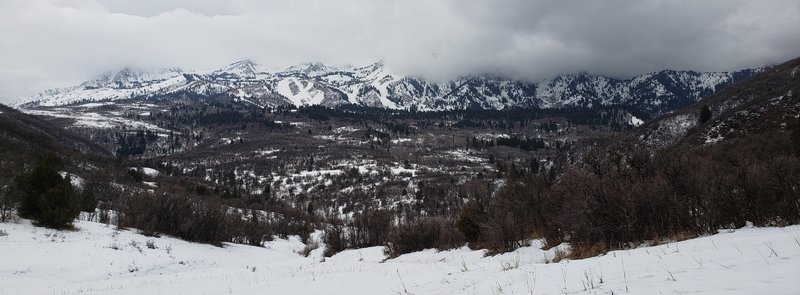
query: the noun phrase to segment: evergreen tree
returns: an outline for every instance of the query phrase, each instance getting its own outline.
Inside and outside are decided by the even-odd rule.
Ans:
[[[538,174],[540,169],[540,164],[538,159],[535,158],[530,161],[530,169],[532,174]]]
[[[700,115],[700,122],[701,124],[706,122],[711,119],[712,115],[712,113],[708,105],[704,105],[701,110]]]
[[[95,212],[95,208],[97,207],[98,201],[95,194],[93,189],[89,187],[85,187],[81,193],[80,198],[80,211],[92,213]]]
[[[78,199],[68,180],[59,183],[55,186],[47,190],[44,194],[40,196],[40,212],[35,218],[36,222],[40,225],[53,228],[63,228],[68,227],[79,214],[79,206]]]
[[[19,213],[23,217],[32,219],[39,225],[54,228],[61,228],[68,227],[79,214],[79,199],[72,187],[69,178],[64,178],[60,176],[57,169],[60,165],[60,160],[54,156],[50,156],[42,160],[39,164],[31,173],[21,175],[18,179],[18,185],[22,198],[19,209]]]
[[[455,223],[455,227],[465,236],[467,242],[473,243],[478,241],[481,232],[481,228],[480,224],[486,220],[486,213],[480,203],[471,200],[464,206]]]

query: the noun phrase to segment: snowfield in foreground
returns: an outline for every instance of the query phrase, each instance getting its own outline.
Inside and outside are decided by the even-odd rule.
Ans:
[[[713,294],[797,294],[800,284],[800,226],[777,228],[744,228],[692,240],[614,252],[595,258],[547,264],[555,252],[528,247],[503,255],[484,257],[483,252],[465,248],[441,252],[430,250],[406,255],[383,262],[382,249],[378,247],[347,251],[323,260],[320,249],[313,251],[309,258],[296,253],[305,246],[296,238],[271,242],[264,248],[227,244],[222,248],[164,237],[154,238],[92,222],[76,222],[77,231],[56,231],[32,226],[27,220],[16,223],[0,223],[0,294],[381,294]]]

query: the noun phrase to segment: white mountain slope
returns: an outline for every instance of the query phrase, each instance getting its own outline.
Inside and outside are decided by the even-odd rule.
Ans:
[[[745,228],[690,240],[609,253],[599,257],[548,264],[556,248],[545,251],[531,245],[503,255],[485,257],[483,252],[463,248],[440,252],[429,250],[404,255],[385,262],[381,247],[345,251],[327,259],[321,257],[322,248],[312,251],[308,258],[296,253],[304,247],[297,237],[269,242],[262,248],[228,243],[222,248],[165,237],[158,238],[141,235],[129,230],[117,231],[114,227],[87,221],[76,222],[76,231],[57,231],[32,226],[29,221],[23,220],[18,223],[0,223],[0,294],[361,294],[765,294],[796,294],[800,287],[800,226],[777,228]]]
[[[214,71],[213,74],[221,76],[229,76],[234,79],[255,79],[258,74],[264,72],[258,64],[251,60],[244,60],[242,61],[236,62],[226,66]]]
[[[305,105],[320,105],[325,97],[324,92],[315,88],[315,83],[311,81],[298,79],[293,77],[289,77],[278,81],[277,88],[278,93],[286,97],[296,106]]]
[[[603,105],[628,105],[653,113],[660,113],[688,105],[737,81],[747,78],[760,70],[746,70],[730,73],[704,73],[689,71],[663,71],[645,74],[626,80],[620,80],[583,73],[559,76],[535,83],[488,76],[472,76],[441,83],[434,83],[420,78],[401,75],[393,72],[380,62],[365,66],[337,68],[318,63],[305,63],[282,70],[268,69],[250,60],[243,60],[209,72],[185,71],[171,69],[153,73],[148,73],[127,69],[72,87],[49,90],[21,100],[17,105],[24,108],[137,98],[148,99],[168,99],[174,97],[230,97],[262,106],[275,106],[284,104],[333,106],[347,104],[398,109],[443,110],[474,108],[493,109],[522,108],[549,108],[573,106],[588,107]]]
[[[169,69],[154,73],[143,72],[127,68],[115,73],[107,73],[94,80],[85,82],[80,85],[62,88],[51,89],[25,99],[24,103],[29,105],[52,106],[71,104],[82,102],[115,100],[126,99],[143,95],[159,93],[169,93],[186,85],[187,81],[180,69]]]

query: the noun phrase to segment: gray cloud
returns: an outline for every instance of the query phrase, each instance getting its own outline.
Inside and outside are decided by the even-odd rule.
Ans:
[[[452,0],[303,0],[281,1],[237,0],[168,0],[164,1],[94,0],[3,0],[0,7],[0,102],[32,94],[50,87],[65,86],[92,78],[99,73],[129,65],[147,68],[174,66],[197,69],[211,69],[243,58],[251,58],[267,66],[282,67],[305,61],[319,61],[335,64],[360,64],[382,59],[390,68],[402,73],[444,79],[472,73],[491,72],[529,80],[537,80],[563,73],[583,71],[622,78],[664,68],[721,71],[777,63],[800,55],[800,2],[793,0],[752,1],[738,0],[675,1],[671,0],[618,1]]]

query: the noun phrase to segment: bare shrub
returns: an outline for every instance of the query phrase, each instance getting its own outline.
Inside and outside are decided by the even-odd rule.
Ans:
[[[355,216],[351,227],[351,231],[348,244],[349,248],[361,248],[382,245],[388,238],[389,232],[393,217],[388,211],[382,210],[375,211],[369,211]]]
[[[264,242],[272,240],[272,225],[261,216],[257,210],[245,210],[241,213],[237,212],[229,212],[226,218],[228,225],[228,241],[235,243],[251,245],[252,246],[263,246]]]
[[[571,247],[570,251],[560,258],[581,259],[599,256],[609,251],[609,247],[603,243],[597,243],[599,244],[585,245]]]
[[[131,195],[115,203],[118,214],[117,227],[122,228],[131,227],[139,229],[145,234],[154,235],[161,233],[172,235],[186,240],[221,245],[220,243],[228,239],[228,233],[226,229],[226,213],[221,206],[179,195],[163,194],[158,195],[148,194]]]
[[[5,222],[10,219],[17,206],[19,200],[17,195],[11,192],[9,187],[0,187],[0,222]]]
[[[15,177],[14,172],[22,168],[14,166],[14,163],[0,160],[0,222],[5,222],[11,218],[13,213],[16,209],[21,197],[17,191],[13,188],[14,184],[13,178]]]
[[[392,258],[404,254],[433,248],[442,250],[455,248],[461,246],[465,241],[463,235],[456,230],[452,222],[442,218],[429,218],[419,218],[415,220],[404,222],[392,228],[386,245],[385,254]]]
[[[787,135],[779,132],[764,133],[696,147],[684,146],[652,152],[634,142],[617,142],[590,150],[584,157],[584,161],[568,169],[556,179],[543,172],[536,176],[515,175],[504,180],[507,185],[493,193],[488,192],[480,200],[472,199],[466,204],[456,224],[470,243],[497,253],[510,251],[524,244],[527,239],[538,237],[545,238],[547,249],[565,241],[573,247],[569,254],[557,254],[556,260],[566,257],[574,259],[596,256],[609,250],[627,248],[648,241],[680,240],[714,232],[720,228],[743,227],[746,220],[758,225],[785,225],[800,222],[800,197],[795,184],[800,182],[800,161],[789,147]]]
[[[339,222],[338,223],[334,222],[325,229],[323,233],[322,238],[326,246],[325,250],[323,254],[326,257],[330,257],[348,248],[344,225]]]

